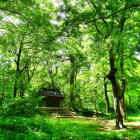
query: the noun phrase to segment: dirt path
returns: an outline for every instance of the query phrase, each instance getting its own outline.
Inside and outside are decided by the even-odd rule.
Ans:
[[[103,130],[111,131],[120,131],[135,130],[140,130],[140,122],[127,122],[129,121],[124,122],[124,123],[127,128],[122,128],[118,130],[117,130],[114,128],[115,122],[115,120],[103,120],[99,118],[97,118],[95,119],[97,124],[99,124],[100,127],[101,125],[101,130],[105,131]]]
[[[135,130],[140,130],[140,122],[131,122],[127,121],[123,124],[125,124],[127,128],[123,128],[122,130],[122,128],[118,130],[117,130],[114,128],[115,122],[115,120],[109,120],[103,119],[99,117],[93,116],[95,117],[91,117],[77,116],[68,116],[70,117],[66,116],[56,116],[59,118],[83,118],[88,120],[88,119],[92,120],[101,127],[100,130],[100,131],[120,131]]]

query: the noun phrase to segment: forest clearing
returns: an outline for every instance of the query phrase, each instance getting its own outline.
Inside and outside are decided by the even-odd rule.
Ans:
[[[102,139],[111,140],[140,140],[140,4],[139,0],[0,0],[0,140],[98,140]]]

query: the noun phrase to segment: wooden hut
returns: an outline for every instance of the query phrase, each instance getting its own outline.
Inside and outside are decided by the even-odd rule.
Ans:
[[[46,102],[46,106],[49,107],[60,107],[61,102],[64,98],[64,94],[61,92],[59,91],[61,90],[56,89],[52,89],[42,88],[39,92],[41,96],[46,96],[42,99]]]

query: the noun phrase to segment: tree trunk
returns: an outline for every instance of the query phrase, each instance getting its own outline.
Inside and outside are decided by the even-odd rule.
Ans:
[[[124,129],[125,127],[123,123],[123,117],[120,109],[120,105],[119,92],[118,88],[119,90],[119,88],[117,84],[116,77],[114,76],[111,78],[110,78],[112,85],[113,89],[114,103],[114,108],[116,119],[116,128],[120,128],[119,124],[120,125],[121,124]]]
[[[124,104],[125,106],[124,101],[124,94],[122,95],[121,96],[119,103],[120,101],[120,109],[123,119],[127,118],[126,117],[125,112],[125,108]]]
[[[116,125],[115,126],[116,128],[120,128],[119,124],[120,125],[120,122],[123,125],[123,119],[120,111],[120,106],[119,106],[119,98],[116,95],[114,96],[114,112],[115,112],[115,116],[116,116]],[[116,94],[116,93],[115,93]]]
[[[107,91],[107,84],[106,77],[104,77],[104,91],[106,103],[106,113],[110,113],[109,112],[110,105],[108,96]]]
[[[75,66],[74,61],[75,63],[74,58],[70,53],[69,58],[70,56],[71,67],[70,80],[70,91],[69,104],[69,108],[74,107],[74,89],[75,75]]]
[[[15,98],[16,97],[17,89],[17,80],[15,80],[14,90],[14,94],[13,97]]]
[[[120,102],[119,100],[120,105],[120,109],[123,119],[125,119],[126,118],[125,111],[124,99],[125,85],[125,79],[123,70],[124,62],[124,56],[123,58],[124,54],[124,48],[122,40],[119,41],[118,53],[119,51],[120,64],[121,78],[120,94],[119,97],[120,95]],[[121,19],[119,24],[120,28],[120,34],[121,32],[120,36],[120,40],[121,39],[121,35],[123,32],[124,24],[126,20],[126,17],[122,17],[122,19]]]
[[[17,57],[16,66],[16,77],[14,87],[14,92],[13,97],[15,98],[17,96],[17,92],[18,86],[17,87],[18,81],[18,80],[20,76],[21,72],[20,74],[20,61],[22,50],[24,38],[24,34],[21,40],[19,49]]]
[[[113,48],[112,46],[109,52],[109,57],[110,67],[110,71],[107,77],[108,77],[112,84],[113,91],[114,101],[114,110],[116,118],[116,128],[120,128],[120,123],[124,129],[125,127],[123,123],[123,119],[120,109],[119,99],[121,98],[119,98],[120,94],[120,88],[118,82],[117,84],[117,79],[115,75],[117,71],[117,69],[115,67],[115,62]]]
[[[125,112],[125,106],[124,99],[125,85],[125,81],[123,71],[123,66],[121,66],[121,77],[122,75],[121,82],[121,86],[120,93],[121,91],[120,96],[120,108],[122,115],[123,119],[127,118],[126,117]],[[123,65],[123,64],[122,63],[122,65]]]

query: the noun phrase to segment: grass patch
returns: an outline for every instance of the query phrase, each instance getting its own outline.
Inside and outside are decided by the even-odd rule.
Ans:
[[[29,118],[23,117],[12,117],[6,118],[4,121],[1,117],[0,122],[0,139],[3,140],[104,140],[113,139],[117,140],[124,139],[135,139],[135,140],[139,139],[140,132],[137,130],[130,131],[132,130],[124,131],[109,131],[101,129],[101,127],[98,123],[98,121],[96,121],[90,118],[52,118],[44,116],[38,116],[40,115]],[[132,119],[138,116],[129,117]]]
[[[131,115],[133,114],[129,115],[128,116],[126,119],[127,122],[139,122],[140,124],[140,112],[137,114],[136,114]]]

